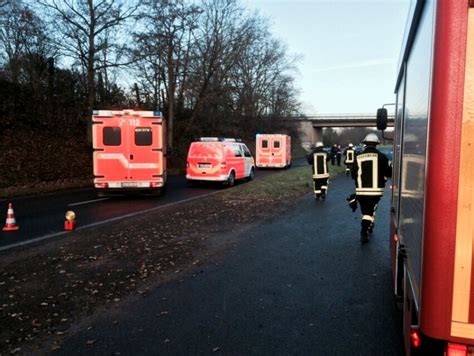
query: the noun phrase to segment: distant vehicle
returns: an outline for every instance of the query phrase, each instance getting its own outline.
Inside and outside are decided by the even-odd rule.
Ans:
[[[379,147],[378,150],[386,156],[389,160],[391,163],[393,160],[393,148],[391,147]]]
[[[120,111],[104,110],[93,111],[92,120],[93,162],[94,184],[100,196],[105,195],[129,192],[161,193],[165,187],[167,175],[165,154],[166,156],[165,132],[161,112],[125,110]]]
[[[403,333],[407,355],[474,355],[474,196],[473,192],[474,170],[473,160],[474,150],[474,6],[473,1],[418,0],[411,3],[395,87],[396,94],[392,189],[389,239],[395,298],[403,305]],[[387,109],[382,107],[377,112],[377,127],[383,131],[387,126]]]
[[[284,168],[291,165],[291,137],[287,135],[277,134],[257,134],[256,139],[256,166],[260,168],[268,168],[272,167],[279,168]]]
[[[233,186],[236,180],[253,180],[255,173],[255,162],[250,151],[246,145],[239,140],[232,138],[203,137],[191,143],[188,152],[186,163],[186,178],[189,183],[204,181],[222,182],[229,186]]]
[[[356,154],[362,153],[364,151],[365,147],[362,145],[356,145],[358,146],[354,146],[356,147],[354,148],[356,152]]]

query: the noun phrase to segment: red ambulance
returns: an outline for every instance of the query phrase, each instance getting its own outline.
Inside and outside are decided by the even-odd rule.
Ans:
[[[291,165],[291,136],[280,134],[257,134],[256,139],[256,166],[260,168],[284,168]]]
[[[99,110],[93,112],[92,123],[94,185],[100,195],[106,195],[111,193],[140,192],[161,193],[166,183],[166,152],[164,120],[160,112],[125,110],[121,111]]]
[[[186,179],[191,183],[202,181],[209,181],[222,182],[229,186],[233,186],[236,180],[244,179],[251,180],[254,178],[255,170],[255,163],[251,153],[247,146],[238,139],[229,138],[207,137],[202,137],[190,145],[187,157],[186,168]]]

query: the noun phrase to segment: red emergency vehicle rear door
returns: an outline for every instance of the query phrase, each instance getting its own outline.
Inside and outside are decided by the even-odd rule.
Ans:
[[[130,133],[129,152],[129,177],[130,181],[147,182],[155,181],[158,178],[162,178],[163,174],[163,155],[162,128],[161,119],[142,117],[129,119],[132,123],[129,126]]]
[[[99,111],[99,115],[93,117],[94,176],[96,184],[107,183],[109,188],[149,188],[152,182],[160,186],[164,183],[163,171],[164,173],[162,122],[161,117],[153,116],[152,112],[134,112],[130,114],[119,112],[105,112]]]

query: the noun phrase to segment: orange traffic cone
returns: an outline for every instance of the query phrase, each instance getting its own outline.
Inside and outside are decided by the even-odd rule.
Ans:
[[[13,207],[12,203],[9,203],[8,208],[6,221],[5,225],[2,230],[5,231],[15,231],[19,229],[19,227],[16,223],[16,222],[14,214]]]
[[[65,217],[66,219],[64,223],[64,229],[67,231],[71,231],[75,229],[76,227],[76,216],[74,212],[72,211],[67,211]]]

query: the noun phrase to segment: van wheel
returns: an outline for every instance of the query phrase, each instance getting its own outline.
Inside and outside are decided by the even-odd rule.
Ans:
[[[226,182],[226,184],[229,188],[230,187],[234,186],[235,182],[235,175],[234,171],[231,171]]]
[[[252,181],[255,177],[255,171],[253,167],[252,167],[249,175],[247,179],[248,181]]]

